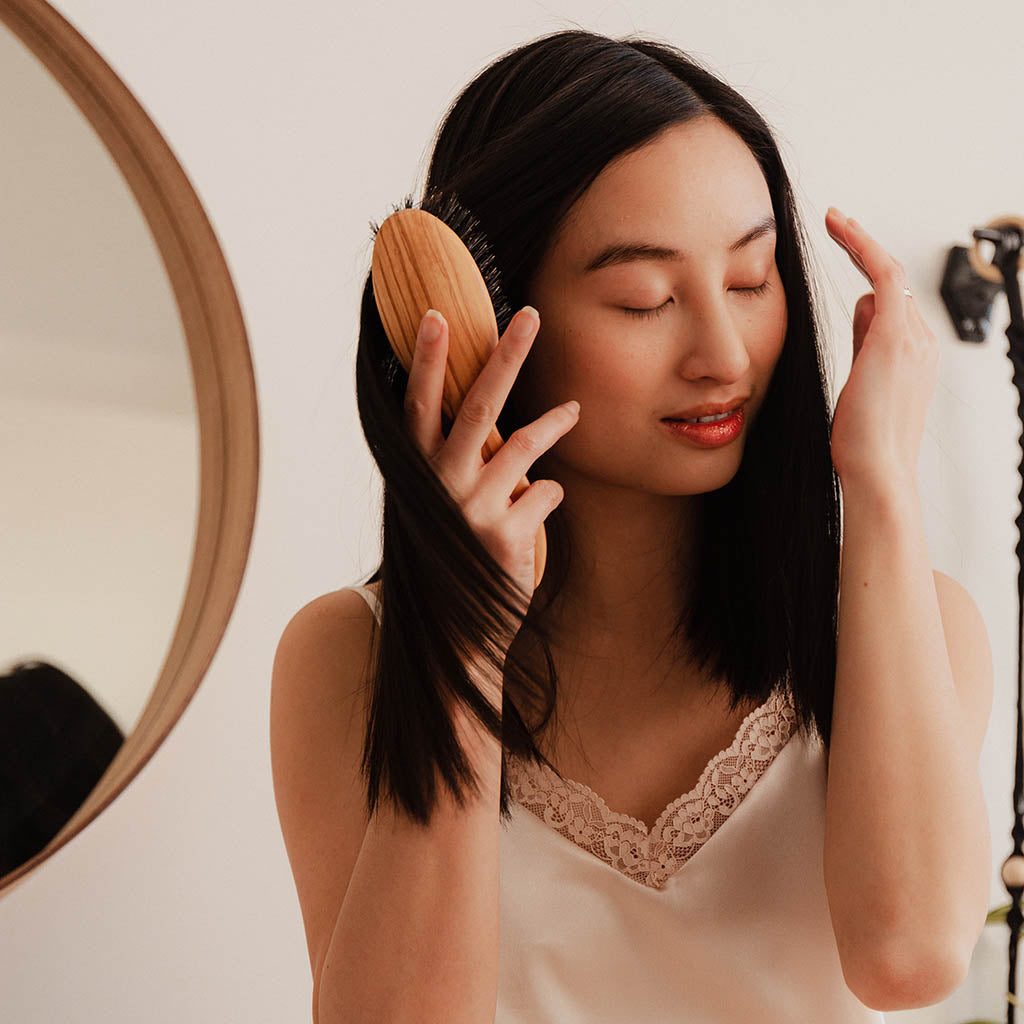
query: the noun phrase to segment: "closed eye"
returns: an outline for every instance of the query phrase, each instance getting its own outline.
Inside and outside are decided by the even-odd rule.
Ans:
[[[670,297],[666,302],[659,306],[647,309],[623,307],[623,311],[629,315],[639,318],[653,318],[661,315],[667,307],[673,301]]]
[[[623,307],[623,311],[629,315],[640,318],[653,318],[661,315],[674,300],[670,297],[660,306],[648,308],[639,308]],[[750,297],[761,295],[769,289],[771,281],[767,280],[760,285],[748,288],[737,288],[733,290]]]

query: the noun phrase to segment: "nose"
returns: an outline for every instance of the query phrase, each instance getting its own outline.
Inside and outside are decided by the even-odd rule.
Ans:
[[[749,371],[750,359],[746,341],[749,315],[736,309],[727,295],[709,299],[693,309],[693,315],[683,329],[678,364],[681,376],[690,380],[709,378],[725,382],[733,382],[742,378]]]

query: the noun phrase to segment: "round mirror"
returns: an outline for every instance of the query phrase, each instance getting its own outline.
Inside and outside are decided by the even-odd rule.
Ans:
[[[0,546],[6,601],[0,628],[0,896],[86,826],[122,791],[162,742],[192,697],[219,643],[238,593],[251,540],[257,490],[258,438],[255,386],[244,324],[221,250],[192,187],[158,130],[110,67],[54,9],[40,0],[0,0],[0,126],[6,143],[0,165],[0,400],[0,450],[7,497]]]

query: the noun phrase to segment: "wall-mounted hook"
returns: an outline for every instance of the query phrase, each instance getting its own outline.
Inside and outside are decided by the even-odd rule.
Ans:
[[[1020,242],[1024,234],[1024,218],[1008,215],[997,218],[983,228],[972,231],[974,242],[970,247],[954,246],[949,250],[940,288],[940,293],[960,340],[980,343],[986,339],[991,325],[991,314],[995,296],[1004,290],[1006,277],[1002,266],[1012,273],[1009,263],[1017,255],[1017,269],[1024,269],[1024,254]],[[978,244],[982,240],[992,241],[997,248],[992,262],[982,259]]]

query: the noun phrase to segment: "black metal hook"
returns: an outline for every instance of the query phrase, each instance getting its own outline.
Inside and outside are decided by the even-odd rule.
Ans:
[[[1014,224],[1001,224],[991,227],[972,230],[974,239],[994,242],[996,249],[991,263],[1001,272],[1002,282],[993,281],[979,275],[970,263],[967,246],[954,246],[949,250],[940,288],[941,296],[961,341],[978,342],[986,341],[991,325],[992,309],[996,295],[1005,290],[1010,305],[1011,323],[1024,325],[1024,317],[1021,313],[1020,290],[1017,278],[1017,270],[1024,239],[1021,229]]]

